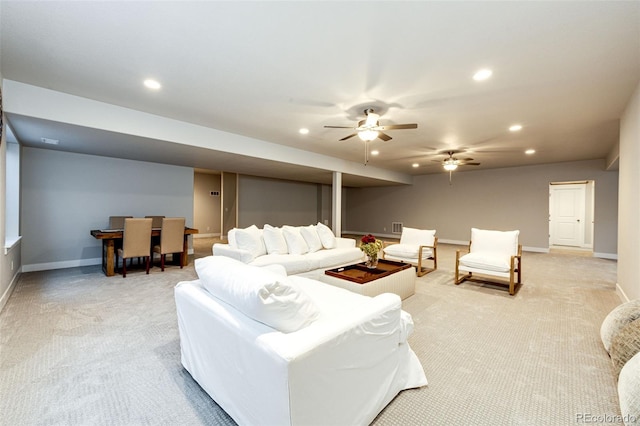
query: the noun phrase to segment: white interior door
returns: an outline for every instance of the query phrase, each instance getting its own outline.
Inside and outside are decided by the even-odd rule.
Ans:
[[[561,184],[561,185],[550,185],[550,215],[549,219],[550,227],[550,245],[557,245],[581,247],[584,242],[585,218],[585,196],[586,184]]]

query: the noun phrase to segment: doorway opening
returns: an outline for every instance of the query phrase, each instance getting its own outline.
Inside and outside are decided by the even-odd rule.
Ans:
[[[587,180],[588,181],[551,182],[549,186],[549,250],[570,250],[580,253],[591,255],[593,251],[594,227],[594,207],[595,181]]]

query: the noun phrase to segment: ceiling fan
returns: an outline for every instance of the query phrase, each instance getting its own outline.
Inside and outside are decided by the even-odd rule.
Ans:
[[[369,143],[377,138],[387,141],[391,140],[393,138],[382,132],[387,130],[408,129],[416,129],[418,124],[405,124],[387,125],[381,126],[379,123],[380,114],[376,114],[372,108],[368,108],[363,111],[367,119],[359,121],[357,127],[347,126],[323,126],[326,128],[335,128],[354,129],[357,131],[341,139],[340,140],[341,142],[357,135],[362,140]]]
[[[452,172],[460,166],[471,165],[471,166],[476,166],[481,164],[477,162],[473,162],[473,158],[469,158],[459,159],[453,156],[457,154],[464,152],[457,150],[449,150],[441,153],[449,156],[443,160],[431,160],[440,163],[443,165],[444,170],[449,172],[449,182],[451,185],[451,180]]]

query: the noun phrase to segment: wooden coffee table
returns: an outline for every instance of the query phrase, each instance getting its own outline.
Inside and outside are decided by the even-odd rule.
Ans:
[[[380,259],[376,269],[370,269],[366,267],[365,263],[360,263],[332,269],[325,271],[325,274],[320,277],[320,281],[358,293],[369,296],[375,296],[384,293],[394,293],[399,295],[403,299],[407,298],[415,293],[415,271],[411,264]]]

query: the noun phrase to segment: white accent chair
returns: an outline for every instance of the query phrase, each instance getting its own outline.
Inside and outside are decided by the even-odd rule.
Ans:
[[[475,273],[509,279],[509,295],[515,295],[515,284],[521,284],[521,275],[522,269],[521,260],[521,246],[518,242],[519,230],[509,231],[485,230],[472,227],[468,253],[461,256],[461,251],[457,250],[456,254],[455,275],[455,285],[467,280],[473,280],[472,275]],[[460,271],[468,272],[460,278]],[[515,278],[517,273],[517,282]]]
[[[416,266],[416,275],[420,277],[437,269],[437,237],[435,237],[436,230],[424,230],[406,227],[403,228],[399,243],[385,243],[385,247],[383,247],[383,259],[405,262]],[[422,265],[426,261],[433,261],[433,267],[429,268]]]

